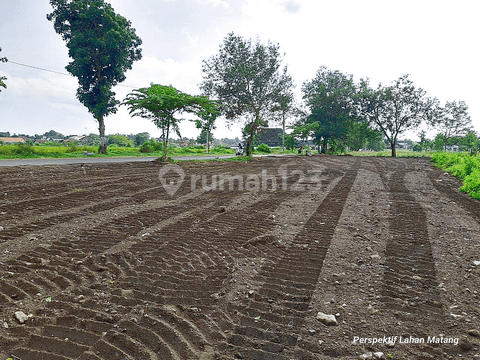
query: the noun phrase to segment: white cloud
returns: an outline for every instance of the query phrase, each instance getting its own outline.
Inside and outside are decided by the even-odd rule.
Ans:
[[[226,1],[218,0],[197,0],[197,3],[202,4],[208,5],[212,5],[213,7],[222,6],[226,8],[229,8],[229,6],[227,2]]]
[[[299,12],[301,7],[301,6],[298,2],[291,0],[284,2],[284,7],[287,12],[294,13],[294,14]]]
[[[201,81],[201,65],[199,61],[194,61],[181,63],[171,59],[160,60],[150,56],[144,56],[142,59],[134,64],[132,70],[126,72],[127,78],[122,84],[137,88],[149,86],[152,82],[157,84],[166,85],[171,85],[181,91],[186,93],[195,94],[199,93],[197,84]],[[118,87],[115,89],[117,93],[129,91],[128,89]]]
[[[78,86],[76,79],[72,77],[53,74],[47,74],[41,77],[33,77],[25,78],[8,76],[9,80],[9,92],[18,97],[45,98],[51,101],[61,103],[71,103],[76,100],[75,98],[76,90]]]
[[[192,36],[189,31],[185,31],[185,33],[191,46],[191,48],[197,48],[198,46],[199,37],[197,36]]]

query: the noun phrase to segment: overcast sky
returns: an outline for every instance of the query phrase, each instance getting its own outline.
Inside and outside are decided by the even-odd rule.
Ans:
[[[109,0],[115,11],[129,20],[142,40],[143,58],[134,64],[122,85],[115,88],[117,99],[122,100],[132,89],[147,86],[152,82],[172,86],[186,93],[199,94],[198,84],[202,81],[201,62],[218,53],[219,47],[229,31],[246,38],[258,39],[265,44],[269,40],[280,45],[280,50],[285,53],[284,61],[296,84],[296,92],[299,99],[301,84],[312,79],[321,65],[353,75],[356,81],[369,76],[372,85],[389,84],[403,74],[409,74],[415,85],[426,90],[428,96],[437,97],[443,105],[445,101],[466,101],[475,129],[480,132],[480,81],[478,44],[480,32],[479,0],[401,0],[135,0]],[[0,76],[6,76],[8,88],[0,93],[0,130],[12,133],[41,134],[53,129],[64,134],[98,133],[97,123],[76,98],[77,81],[73,77],[62,75],[69,60],[66,46],[45,15],[53,10],[47,0],[0,0],[0,57],[6,56],[11,62],[0,64]],[[117,113],[106,118],[106,134],[148,132],[153,136],[159,136],[161,132],[145,119],[130,117],[123,106]],[[239,128],[226,129],[221,122],[213,135],[218,138],[240,136]],[[199,132],[190,122],[181,126],[183,136],[196,137]],[[58,72],[54,73],[18,65],[13,62]]]

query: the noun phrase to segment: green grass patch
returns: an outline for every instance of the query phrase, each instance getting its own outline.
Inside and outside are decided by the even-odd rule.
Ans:
[[[45,158],[72,158],[97,157],[135,157],[150,156],[159,157],[163,156],[163,152],[160,147],[151,146],[151,151],[143,152],[141,147],[121,147],[114,145],[107,146],[107,154],[98,154],[98,146],[78,146],[73,144],[69,146],[61,145],[48,145],[6,144],[0,146],[0,159],[22,159]],[[206,149],[197,147],[183,147],[169,146],[167,156],[198,155],[206,155]],[[210,150],[210,154],[217,155],[228,155],[235,154],[234,150],[227,147],[218,146]],[[85,153],[93,154],[92,156],[83,154]]]
[[[346,153],[355,156],[376,156],[391,157],[391,152],[390,148],[385,150],[379,151],[350,151]],[[396,156],[399,157],[431,157],[433,153],[431,152],[424,151],[420,152],[416,152],[411,150],[397,150],[396,152]]]

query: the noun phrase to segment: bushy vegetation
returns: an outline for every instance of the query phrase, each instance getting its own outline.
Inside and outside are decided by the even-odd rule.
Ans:
[[[116,144],[109,145],[107,149],[107,154],[99,154],[99,146],[83,146],[73,143],[65,144],[59,143],[54,145],[50,144],[0,144],[0,159],[40,158],[63,158],[82,157],[87,153],[91,156],[161,156],[163,151],[163,144],[154,139],[150,139],[138,147],[123,146]],[[181,147],[174,143],[170,143],[168,151],[170,156],[189,155],[201,155],[206,154],[206,146],[196,145]],[[222,145],[218,145],[209,151],[215,155],[228,154],[234,154],[235,152],[227,146]]]
[[[222,153],[229,154],[234,154],[235,152],[234,150],[230,149],[230,147],[229,146],[221,145],[217,145],[212,149],[210,149],[210,153],[218,154]]]
[[[78,146],[74,144],[68,146],[62,145],[64,146],[35,146],[28,144],[9,144],[9,145],[0,145],[0,158],[31,158],[54,157],[77,157],[85,152],[93,153],[96,152],[96,147],[86,146]]]
[[[162,143],[157,142],[155,139],[151,139],[147,141],[140,145],[139,150],[142,153],[152,153],[156,151],[162,151]]]
[[[269,146],[265,144],[260,144],[255,150],[256,152],[267,153],[271,153],[271,150]]]
[[[440,152],[432,155],[432,161],[434,161],[436,166],[443,170],[451,173],[463,181],[463,185],[460,189],[460,191],[467,193],[475,199],[480,199],[480,155],[471,155],[468,153],[452,153]]]
[[[127,136],[118,134],[114,134],[116,135],[109,135],[107,138],[107,144],[110,145],[116,145],[120,147],[133,147],[134,145],[134,141],[129,139],[128,138]]]

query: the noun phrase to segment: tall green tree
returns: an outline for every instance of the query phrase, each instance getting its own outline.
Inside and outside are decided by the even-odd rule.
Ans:
[[[278,44],[272,44],[262,45],[259,41],[253,42],[236,35],[232,32],[225,38],[218,54],[204,61],[202,66],[203,74],[203,81],[200,86],[204,94],[214,97],[222,104],[221,111],[228,121],[240,121],[245,124],[243,132],[247,142],[246,153],[247,157],[251,154],[253,140],[260,127],[265,125],[273,115],[271,110],[277,103],[280,95],[288,92],[293,86],[292,79],[287,73],[287,66],[281,68],[282,56]]]
[[[54,22],[54,30],[61,35],[66,44],[69,51],[69,56],[74,60],[66,66],[66,70],[78,79],[77,99],[91,112],[99,125],[100,143],[100,152],[105,154],[107,145],[105,135],[105,124],[104,119],[108,114],[116,113],[119,102],[115,98],[112,87],[125,80],[125,72],[132,67],[134,61],[141,59],[141,40],[136,34],[129,21],[115,12],[111,5],[102,0],[49,0],[54,12],[47,15],[47,19]]]
[[[360,86],[358,114],[373,127],[381,131],[390,145],[392,157],[396,157],[396,145],[398,140],[398,136],[408,130],[414,130],[418,128],[423,121],[432,121],[438,115],[438,101],[427,97],[426,93],[423,89],[415,87],[413,83],[408,77],[410,75],[403,75],[396,80],[389,86],[382,86],[381,84],[375,89],[370,88],[368,80],[362,80]]]
[[[132,147],[134,146],[134,142],[133,140],[129,140],[127,136],[125,135],[117,134],[113,134],[115,135],[109,135],[107,138],[107,144],[110,145],[116,145],[120,147]]]
[[[44,137],[52,139],[63,139],[66,137],[63,134],[58,132],[54,130],[51,130],[43,134]]]
[[[458,102],[455,101],[451,102],[446,102],[445,107],[441,108],[439,112],[439,116],[433,119],[432,123],[443,136],[444,142],[444,151],[450,139],[456,137],[460,137],[466,135],[471,128],[472,124],[471,119],[468,113],[468,107],[464,101],[460,101]]]
[[[198,114],[199,118],[195,122],[197,129],[201,129],[201,133],[197,140],[201,143],[206,143],[207,154],[210,149],[210,144],[213,140],[211,133],[216,127],[215,122],[219,114],[218,110],[214,111],[200,111]]]
[[[427,137],[427,133],[425,130],[421,130],[417,135],[420,139],[420,141],[417,148],[421,151],[431,149],[433,145],[433,141],[429,140]]]
[[[200,144],[206,144],[207,148],[207,153],[209,152],[209,148],[210,144],[207,144],[213,142],[216,140],[211,133],[209,133],[205,130],[203,129],[196,139],[196,142]]]
[[[7,87],[4,81],[8,79],[7,78],[3,76],[0,76],[0,87],[7,88]],[[5,57],[0,57],[0,62],[4,62],[4,63],[8,62],[8,59]],[[0,53],[2,50],[2,48],[0,48]],[[0,91],[1,93],[1,88]]]
[[[139,133],[134,136],[134,140],[135,146],[139,146],[146,142],[150,139],[150,134],[147,132],[141,132],[143,133]]]
[[[346,145],[353,151],[357,151],[361,149],[367,148],[375,151],[379,151],[385,149],[385,144],[383,141],[383,135],[379,130],[374,130],[364,121],[352,121],[349,126],[346,138]]]
[[[348,132],[350,123],[353,119],[356,87],[353,81],[353,75],[346,75],[337,70],[333,71],[322,65],[313,80],[304,83],[302,87],[303,97],[307,105],[310,109],[311,114],[308,123],[314,128],[315,136],[315,140],[319,143],[323,140],[322,152],[326,152],[329,139],[340,139],[345,137]]]
[[[282,130],[283,130],[281,139],[282,145],[282,151],[285,152],[285,138],[286,124],[287,118],[296,113],[296,108],[294,100],[294,95],[292,91],[288,90],[283,93],[279,94],[279,96],[277,100],[277,104],[273,107],[272,111],[278,113],[280,117],[280,121],[282,125]]]
[[[179,123],[184,119],[177,117],[183,113],[191,113],[199,116],[200,113],[213,113],[217,112],[217,103],[204,96],[193,96],[182,92],[170,86],[166,86],[153,84],[149,87],[135,90],[126,97],[122,104],[128,107],[129,111],[132,116],[139,116],[151,120],[162,132],[164,155],[165,160],[167,157],[167,149],[170,132],[173,131],[181,138]]]
[[[475,152],[478,150],[480,143],[480,137],[472,130],[468,130],[464,137],[461,138],[459,142],[460,144],[461,145],[467,149],[468,149],[473,152],[474,150]]]

